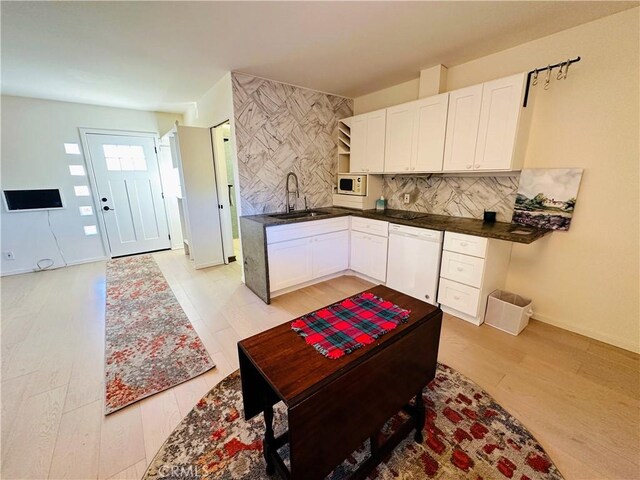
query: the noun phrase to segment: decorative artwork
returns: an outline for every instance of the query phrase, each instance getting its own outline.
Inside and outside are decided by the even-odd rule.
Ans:
[[[569,229],[575,205],[583,169],[522,169],[513,215],[513,223],[565,231]]]

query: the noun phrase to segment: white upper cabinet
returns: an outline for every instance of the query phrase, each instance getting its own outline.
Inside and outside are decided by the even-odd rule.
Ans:
[[[412,170],[418,172],[433,172],[442,171],[449,98],[449,93],[442,94],[422,99],[416,102],[417,114],[417,124],[414,162],[412,165]]]
[[[386,109],[384,109],[352,117],[351,124],[350,172],[355,173],[380,173],[384,172],[385,150],[386,114]]]
[[[351,129],[350,162],[350,173],[356,173],[365,172],[365,164],[367,145],[367,119],[365,114],[352,117],[351,122]]]
[[[526,74],[523,73],[454,91],[450,95],[443,170],[456,172],[471,171],[500,171],[517,170],[522,167],[524,143],[528,129],[527,121],[523,121],[523,109],[522,104]]]
[[[385,152],[385,160],[384,171],[390,173],[409,172],[414,161],[414,155],[415,135],[417,116],[417,109],[414,101],[404,104],[392,107],[387,109],[387,126]]]
[[[515,75],[376,111],[351,117],[349,171],[353,173],[408,173],[509,171],[522,168],[530,115],[522,106],[526,77],[525,72]]]
[[[447,124],[443,171],[469,171],[473,169],[481,108],[483,84],[473,86],[450,92]]]
[[[519,124],[520,116],[523,109],[522,105],[525,83],[525,73],[512,76],[485,83],[483,88],[482,103],[475,156],[474,169],[481,170],[508,170],[521,168],[522,163],[513,163]]]
[[[387,109],[387,125],[384,169],[385,173],[400,173],[427,172],[442,171],[442,166],[447,114],[448,94],[443,94],[392,107]]]

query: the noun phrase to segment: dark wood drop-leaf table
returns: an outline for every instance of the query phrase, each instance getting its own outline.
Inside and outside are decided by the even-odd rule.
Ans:
[[[439,308],[383,286],[375,286],[368,291],[411,311],[409,319],[374,342],[338,359],[329,359],[318,352],[294,331],[288,322],[239,342],[238,347],[245,420],[264,412],[265,426],[264,452],[267,474],[277,472],[285,479],[320,480],[328,474],[366,441],[370,441],[371,454],[350,478],[365,478],[413,429],[415,441],[421,442],[424,422],[424,406],[422,402],[422,390],[435,376],[442,316]],[[389,419],[403,409],[410,414],[409,419],[382,444],[378,443],[379,431]],[[273,437],[273,406],[282,400],[287,407],[288,431],[278,437]],[[277,450],[289,442],[290,468],[286,467]]]

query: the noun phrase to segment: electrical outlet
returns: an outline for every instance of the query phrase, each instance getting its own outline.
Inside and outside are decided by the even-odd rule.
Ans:
[[[410,194],[406,193],[405,195],[404,193],[404,198],[403,203],[405,204],[409,204],[410,202]]]
[[[2,255],[5,260],[15,260],[15,257],[13,252],[11,251],[6,251],[2,252]]]

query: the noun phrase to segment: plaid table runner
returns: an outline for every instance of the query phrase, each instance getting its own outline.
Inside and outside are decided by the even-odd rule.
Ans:
[[[377,297],[371,293],[366,292],[347,299],[301,317],[293,321],[291,325],[292,329],[305,339],[305,341],[325,356],[334,359],[339,358],[373,341],[393,329],[399,324],[407,321],[410,311]]]

